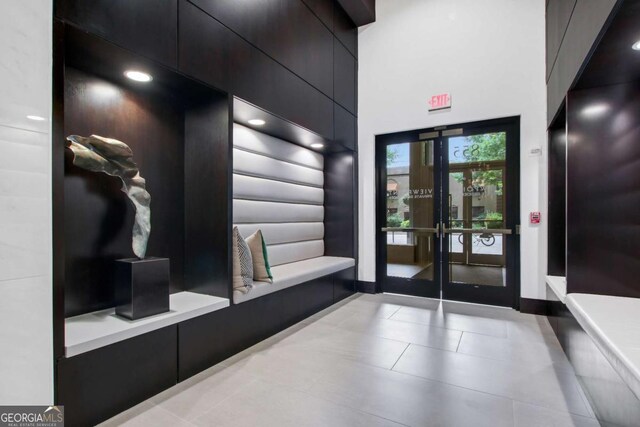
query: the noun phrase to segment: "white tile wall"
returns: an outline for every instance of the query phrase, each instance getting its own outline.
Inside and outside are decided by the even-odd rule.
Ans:
[[[51,131],[52,0],[0,1],[0,379],[0,404],[51,404],[53,397],[52,301],[51,268]],[[37,122],[27,119],[27,115],[41,116],[47,120]]]

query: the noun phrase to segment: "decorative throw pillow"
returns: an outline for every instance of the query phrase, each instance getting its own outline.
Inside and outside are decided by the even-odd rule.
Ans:
[[[243,293],[247,293],[252,288],[253,280],[253,264],[251,252],[246,242],[241,235],[237,227],[233,227],[233,232],[232,240],[233,248],[233,288]]]
[[[250,236],[246,238],[246,242],[251,252],[253,263],[253,280],[273,283],[273,277],[270,270],[270,266],[268,260],[267,248],[261,230],[259,229]]]

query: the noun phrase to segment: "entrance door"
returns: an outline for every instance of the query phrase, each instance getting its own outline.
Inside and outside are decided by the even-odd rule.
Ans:
[[[519,120],[515,118],[472,123],[436,129],[426,129],[376,137],[378,174],[378,281],[382,291],[506,306],[517,306],[519,249],[516,226],[519,215],[518,206]]]
[[[391,142],[379,146],[383,165],[379,206],[384,220],[380,228],[382,235],[384,282],[383,291],[435,298],[440,298],[440,245],[439,233],[440,221],[440,157],[441,159],[439,141],[435,139],[415,140],[408,142]]]

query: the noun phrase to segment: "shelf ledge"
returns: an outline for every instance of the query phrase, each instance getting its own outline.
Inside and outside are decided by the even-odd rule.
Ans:
[[[567,287],[566,278],[562,276],[546,276],[546,280],[545,280],[547,284],[556,295],[560,301],[564,304],[566,299],[567,291]]]
[[[69,318],[65,320],[65,357],[71,357],[140,335],[191,319],[229,306],[229,299],[189,292],[179,292],[170,296],[170,312],[164,313],[133,321],[116,316],[114,308],[106,309]]]

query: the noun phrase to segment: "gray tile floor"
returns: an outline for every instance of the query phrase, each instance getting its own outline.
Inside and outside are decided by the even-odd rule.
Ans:
[[[545,318],[500,308],[390,295],[358,295],[328,309],[117,416],[103,425],[152,426],[432,426],[599,426],[570,366]]]

